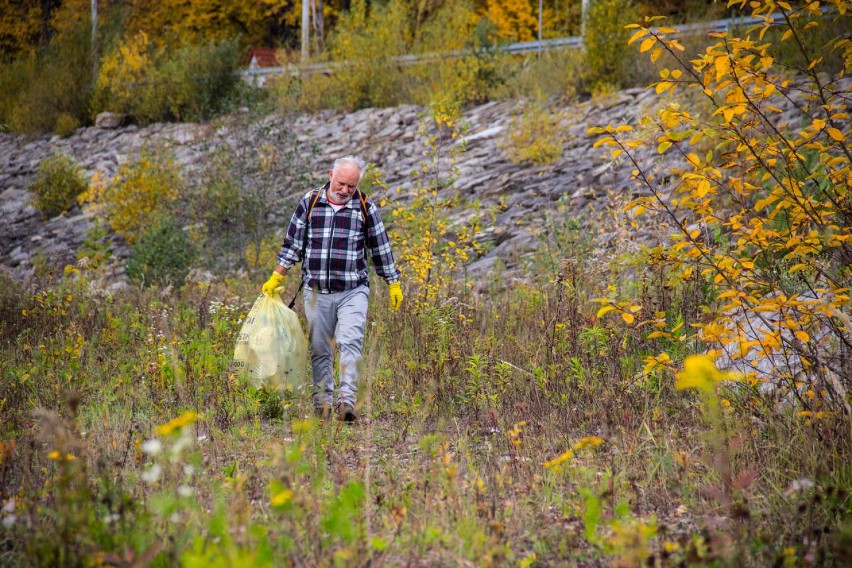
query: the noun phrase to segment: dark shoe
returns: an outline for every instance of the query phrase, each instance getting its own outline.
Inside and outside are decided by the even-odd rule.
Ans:
[[[356,415],[354,407],[348,403],[342,402],[337,404],[336,411],[338,420],[349,423],[353,423],[356,419]]]
[[[318,405],[314,406],[314,413],[316,417],[322,420],[328,420],[331,416],[331,407],[327,404]]]

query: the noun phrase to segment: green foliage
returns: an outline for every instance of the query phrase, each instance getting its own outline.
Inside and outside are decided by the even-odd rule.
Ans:
[[[90,47],[85,24],[79,23],[56,35],[49,44],[12,62],[0,64],[0,124],[5,124],[9,130],[22,133],[34,133],[52,130],[57,127],[67,134],[70,122],[68,117],[75,119],[80,124],[86,124],[88,117],[88,97],[91,75]]]
[[[160,121],[201,121],[229,109],[238,90],[237,59],[237,41],[231,41],[183,47],[172,52],[157,49],[145,33],[140,34],[117,45],[105,58],[100,70],[93,98],[92,114],[108,111],[130,114],[138,123],[145,124]]]
[[[411,200],[406,206],[396,205],[392,211],[392,227],[389,234],[393,242],[398,242],[395,254],[404,279],[416,291],[415,306],[422,308],[434,305],[444,294],[460,268],[475,254],[482,252],[483,248],[476,237],[481,229],[484,215],[479,211],[477,202],[462,204],[453,187],[457,172],[456,160],[464,151],[464,146],[454,142],[466,129],[460,117],[460,105],[456,102],[432,104],[428,115],[422,116],[419,132],[426,150],[424,159],[414,173],[416,185],[409,193]],[[450,229],[449,209],[463,210],[469,215],[464,226]]]
[[[33,194],[32,205],[48,218],[65,212],[76,206],[78,197],[86,190],[88,183],[80,168],[72,158],[63,154],[55,154],[40,161],[35,177],[30,183],[28,188]]]
[[[449,283],[435,306],[418,312],[405,308],[394,315],[377,305],[368,334],[360,413],[370,419],[354,427],[316,421],[307,396],[273,400],[243,387],[227,371],[236,335],[257,289],[244,278],[163,291],[135,288],[106,296],[72,268],[59,283],[34,289],[9,283],[0,294],[0,317],[11,324],[0,329],[0,406],[0,484],[7,498],[0,516],[10,540],[4,557],[13,565],[78,564],[95,557],[112,562],[202,565],[274,565],[279,558],[300,558],[318,565],[378,563],[401,557],[432,564],[532,562],[562,566],[580,558],[589,563],[636,565],[665,557],[728,565],[744,560],[754,566],[812,554],[828,565],[842,558],[844,521],[848,514],[848,433],[840,417],[825,417],[811,426],[759,400],[757,392],[720,391],[714,452],[706,461],[701,441],[708,438],[706,417],[692,395],[674,389],[674,376],[663,371],[654,390],[641,381],[642,354],[654,351],[619,320],[594,322],[591,304],[573,300],[594,295],[587,282],[601,279],[590,259],[546,278],[550,267],[531,266],[521,285],[479,291]],[[567,227],[564,254],[597,255],[596,249]],[[728,456],[730,492],[717,493],[723,479],[719,456]],[[33,429],[33,408],[55,409],[62,420],[39,418]],[[683,522],[658,524],[653,513]],[[716,494],[733,496],[730,506],[714,498]]]
[[[583,34],[588,79],[591,85],[591,90],[599,90],[601,86],[608,85],[622,86],[627,84],[629,80],[625,73],[630,56],[630,51],[626,44],[628,36],[624,27],[637,19],[630,0],[591,0]]]
[[[373,6],[369,13],[365,0],[354,0],[348,13],[343,16],[337,28],[329,39],[328,50],[332,61],[347,62],[344,70],[321,80],[328,84],[324,93],[332,102],[332,106],[347,108],[361,108],[375,106],[390,106],[401,103],[405,89],[402,76],[392,58],[406,53],[411,45],[411,38],[408,26],[406,7],[401,1]]]
[[[540,55],[531,55],[518,59],[513,66],[503,65],[508,69],[503,73],[506,77],[504,84],[496,89],[493,97],[503,99],[532,99],[539,98],[546,99],[551,97],[571,101],[584,89],[585,81],[584,57],[581,50],[574,49],[549,50]]]
[[[128,277],[142,286],[152,285],[167,286],[181,286],[189,272],[194,254],[189,238],[184,229],[174,218],[168,217],[148,227],[138,240],[133,245],[126,269]]]
[[[455,2],[436,7],[423,18],[412,20],[411,7],[404,2],[394,2],[369,8],[364,1],[353,3],[350,11],[344,15],[329,38],[327,55],[330,65],[335,71],[329,75],[305,72],[302,76],[279,82],[277,88],[280,109],[290,112],[294,107],[312,110],[323,108],[359,108],[410,103],[427,105],[445,99],[466,103],[487,101],[506,80],[505,58],[499,51],[492,26],[484,19],[476,17],[469,2]],[[422,54],[426,61],[420,64],[401,63],[398,58],[408,54]],[[465,51],[461,56],[439,56],[452,50]]]

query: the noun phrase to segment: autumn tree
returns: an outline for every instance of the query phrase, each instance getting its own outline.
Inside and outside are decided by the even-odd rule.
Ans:
[[[239,36],[243,45],[272,45],[280,43],[290,37],[295,40],[294,26],[298,26],[297,11],[301,4],[296,0],[262,0],[255,2],[241,2],[234,0],[198,0],[190,2],[183,0],[130,0],[130,15],[127,26],[127,33],[131,35],[142,31],[158,43],[176,46],[206,42],[217,42]]]
[[[485,15],[496,28],[499,37],[512,41],[530,41],[537,38],[538,20],[537,13],[530,0],[487,0],[484,10]]]

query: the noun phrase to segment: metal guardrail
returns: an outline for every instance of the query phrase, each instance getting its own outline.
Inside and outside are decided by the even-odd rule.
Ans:
[[[318,63],[300,66],[294,65],[243,70],[241,74],[245,80],[261,86],[268,76],[287,75],[294,76],[305,73],[331,73],[336,69],[346,66],[345,62],[332,62],[328,63]],[[528,41],[496,46],[497,50],[504,53],[515,54],[542,52],[556,49],[581,48],[583,44],[582,36],[569,36],[553,39]],[[766,17],[735,17],[711,21],[672,26],[678,29],[678,34],[687,34],[699,32],[723,32],[735,27],[759,24],[767,21]],[[469,54],[472,50],[456,50],[447,52],[437,52],[422,54],[409,54],[390,58],[401,65],[415,65],[438,59],[455,59]],[[784,16],[780,14],[774,14],[769,17],[771,24],[777,24]]]

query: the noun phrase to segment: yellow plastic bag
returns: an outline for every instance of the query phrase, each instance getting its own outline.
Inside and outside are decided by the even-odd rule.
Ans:
[[[296,314],[285,305],[278,294],[268,295],[263,293],[253,305],[244,323],[238,336],[231,367],[234,372],[246,378],[257,388],[266,388],[297,387],[303,384],[305,377],[306,355],[307,350],[305,337]]]

